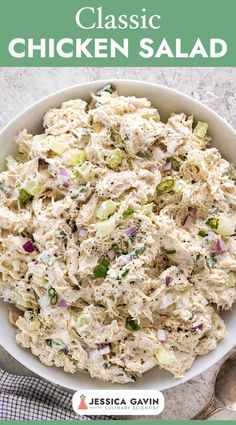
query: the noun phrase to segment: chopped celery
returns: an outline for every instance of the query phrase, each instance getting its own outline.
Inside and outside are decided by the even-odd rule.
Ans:
[[[125,151],[118,148],[115,148],[106,158],[106,163],[111,169],[115,169],[120,166],[123,160],[126,156],[126,155]]]
[[[77,328],[75,329],[80,328],[88,324],[89,322],[89,320],[87,316],[82,314],[78,317],[77,322],[75,327]]]
[[[67,165],[70,166],[74,166],[82,164],[86,161],[86,156],[84,151],[82,150],[78,150],[75,152],[71,153],[68,157]]]
[[[226,287],[229,288],[234,288],[236,285],[236,274],[233,272],[229,272],[228,274],[228,278],[225,284]]]
[[[73,170],[75,174],[76,174],[84,180],[87,181],[89,181],[91,177],[91,173],[93,169],[93,168],[92,164],[88,162],[84,162],[81,166],[76,166]]]
[[[164,348],[159,348],[161,349],[156,350],[154,354],[159,364],[164,367],[176,362],[176,358],[173,351],[172,350],[168,350]]]
[[[41,325],[41,324],[40,320],[36,317],[31,318],[27,323],[27,326],[28,330],[32,332],[36,332],[40,329]]]
[[[26,187],[20,189],[19,195],[18,199],[22,207],[26,205],[28,201],[32,200],[33,197],[36,197],[40,195],[42,190],[42,186],[41,185],[37,183],[32,181],[27,183]]]
[[[6,158],[6,169],[9,170],[7,171],[12,170],[18,166],[18,162],[10,155]]]
[[[34,197],[36,197],[40,195],[42,190],[42,186],[39,183],[35,182],[31,181],[33,182],[28,182],[25,188],[24,189],[28,194]]]
[[[102,202],[100,206],[97,211],[96,216],[98,219],[105,220],[109,218],[116,210],[117,208],[115,203],[111,200],[107,200],[103,202]]]
[[[32,197],[26,190],[22,188],[19,193],[18,199],[21,205],[21,206],[25,206],[29,200],[30,201],[32,198]]]
[[[47,284],[47,280],[43,277],[38,276],[34,274],[32,277],[32,283],[39,286],[43,286],[43,287]]]
[[[53,140],[49,142],[49,144],[50,150],[58,155],[62,155],[65,151],[67,148],[63,143],[56,140]]]
[[[147,215],[148,217],[151,213],[152,215],[153,209],[153,204],[151,203],[149,204],[147,204],[142,207],[143,214]]]
[[[110,235],[114,230],[116,226],[116,224],[113,218],[111,218],[107,220],[97,224],[96,227],[96,232],[97,236],[103,238]]]
[[[201,122],[199,121],[196,126],[193,132],[194,136],[195,136],[200,139],[204,139],[207,133],[208,128],[208,124],[203,122]]]

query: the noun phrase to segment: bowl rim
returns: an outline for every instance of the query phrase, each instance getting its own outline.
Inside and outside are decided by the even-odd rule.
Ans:
[[[214,117],[231,131],[232,135],[236,137],[236,130],[223,118],[216,112],[206,105],[181,91],[164,85],[153,82],[134,79],[122,79],[106,78],[108,79],[96,80],[75,84],[53,92],[48,95],[41,98],[24,109],[9,121],[0,131],[0,137],[18,121],[22,116],[27,114],[34,108],[54,99],[57,96],[67,96],[67,93],[82,89],[87,89],[90,94],[90,86],[103,85],[107,84],[109,82],[115,84],[130,84],[136,86],[148,87],[163,90],[171,94],[183,97]],[[228,343],[227,350],[217,350],[221,342],[221,340],[217,345],[216,349],[205,355],[199,357],[205,357],[205,361],[199,373],[197,370],[191,373],[191,367],[189,370],[189,374],[184,376],[183,378],[175,379],[173,378],[171,384],[162,388],[163,391],[177,386],[195,378],[207,370],[220,360],[235,346],[235,342]],[[0,337],[0,344],[14,359],[41,378],[47,381],[57,385],[70,391],[73,391],[77,388],[68,387],[59,382],[56,378],[52,377],[48,378],[46,373],[38,372],[36,366],[29,364],[27,358],[21,358],[19,359],[13,349],[9,348],[8,344],[1,340],[1,335]],[[214,352],[214,356],[209,356]],[[121,387],[125,389],[125,384]],[[31,356],[35,356],[31,352]],[[67,101],[71,100],[69,97]]]

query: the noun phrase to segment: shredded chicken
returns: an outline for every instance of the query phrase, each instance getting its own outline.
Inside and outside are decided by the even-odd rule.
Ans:
[[[46,365],[61,367],[67,372],[74,373],[79,370],[87,370],[93,378],[124,384],[135,380],[152,367],[165,368],[176,377],[182,377],[198,355],[203,355],[216,348],[217,344],[226,334],[225,325],[219,314],[220,309],[228,310],[236,300],[236,180],[234,168],[210,144],[206,123],[196,123],[184,114],[172,114],[167,123],[162,123],[158,112],[147,99],[119,96],[112,85],[108,85],[93,97],[89,105],[81,100],[66,101],[60,108],[48,110],[44,119],[44,134],[33,136],[23,130],[16,139],[19,151],[17,158],[7,157],[7,169],[0,174],[0,297],[17,308],[19,314],[10,309],[10,322],[17,326],[16,342],[31,351]]]

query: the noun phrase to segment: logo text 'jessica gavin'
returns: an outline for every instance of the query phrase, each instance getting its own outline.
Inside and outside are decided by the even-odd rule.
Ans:
[[[151,391],[147,390],[115,390],[86,390],[82,391],[78,391],[73,397],[73,407],[76,413],[81,414],[95,415],[102,414],[111,415],[115,414],[124,415],[130,414],[141,415],[157,415],[161,413],[164,408],[164,397],[159,391],[155,390]]]

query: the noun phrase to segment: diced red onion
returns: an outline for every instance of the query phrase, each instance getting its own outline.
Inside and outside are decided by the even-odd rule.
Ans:
[[[67,300],[61,299],[58,304],[58,307],[63,308],[67,308],[68,306],[67,302],[65,301]]]
[[[202,330],[203,328],[203,323],[197,323],[193,325],[191,329],[192,332],[196,332],[198,330]]]
[[[28,253],[31,253],[35,251],[35,247],[31,241],[30,240],[26,242],[23,246],[24,251]]]
[[[68,176],[70,176],[70,172],[66,169],[62,168],[64,169],[60,169],[59,175],[62,176],[70,177]]]
[[[217,239],[215,245],[215,249],[217,253],[222,254],[224,251],[224,245],[221,239]]]
[[[125,232],[126,236],[130,237],[131,236],[139,229],[134,225],[133,225],[131,226],[128,228],[127,228]]]
[[[160,309],[164,309],[168,307],[173,304],[174,301],[172,295],[170,294],[168,294],[163,296],[161,302],[159,306]]]
[[[171,162],[167,162],[162,168],[163,173],[164,172],[169,171],[171,171],[172,167],[172,166]]]
[[[183,227],[189,227],[193,224],[193,220],[194,220],[192,216],[191,215],[187,215],[182,221],[182,223],[181,223]]]
[[[174,279],[170,276],[166,276],[165,281],[165,283],[168,287],[170,284],[173,280]]]
[[[86,228],[82,227],[80,228],[78,233],[80,237],[86,237],[88,233],[88,230]]]
[[[109,259],[109,260],[113,261],[114,260],[116,256],[116,252],[115,251],[111,249],[111,250],[108,251],[107,255]]]
[[[63,188],[64,186],[67,190],[70,186],[68,182],[64,182],[63,184]]]
[[[160,341],[165,342],[166,342],[168,338],[167,335],[166,331],[162,329],[161,329],[157,331],[157,337]]]
[[[109,354],[111,351],[110,345],[108,344],[101,344],[98,348],[99,352],[103,355]]]

